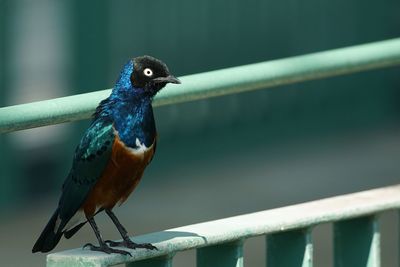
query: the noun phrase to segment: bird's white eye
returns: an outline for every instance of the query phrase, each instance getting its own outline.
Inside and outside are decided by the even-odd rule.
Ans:
[[[145,68],[143,72],[146,76],[151,77],[153,75],[153,71],[149,68],[146,68],[146,70]]]

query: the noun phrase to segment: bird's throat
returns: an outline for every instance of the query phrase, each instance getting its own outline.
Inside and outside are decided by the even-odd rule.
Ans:
[[[152,145],[156,135],[156,131],[154,117],[150,99],[140,99],[142,100],[135,103],[125,103],[118,106],[116,110],[114,110],[113,115],[114,128],[118,133],[119,137],[123,143],[127,146],[131,148],[138,148],[137,139],[142,144],[149,148]]]

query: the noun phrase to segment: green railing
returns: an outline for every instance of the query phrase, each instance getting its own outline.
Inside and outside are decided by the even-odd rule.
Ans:
[[[312,266],[313,258],[312,230],[314,226],[324,223],[334,222],[334,254],[335,266],[342,267],[371,266],[380,266],[380,238],[378,214],[383,211],[400,208],[400,185],[351,194],[275,209],[182,227],[135,237],[136,242],[151,242],[158,247],[159,251],[139,250],[131,251],[133,257],[113,254],[109,255],[85,250],[81,248],[48,255],[47,260],[47,267],[81,266],[102,267],[125,263],[130,267],[163,267],[172,266],[172,259],[177,252],[192,249],[197,249],[197,267],[238,267],[243,266],[243,245],[248,238],[266,235],[267,247],[267,267]]]
[[[168,86],[159,93],[155,99],[154,105],[157,106],[201,99],[272,87],[304,81],[329,77],[396,65],[400,65],[400,38],[322,52],[254,64],[180,77],[182,81],[182,86]],[[89,118],[100,101],[109,95],[110,89],[96,92],[83,94],[32,103],[0,108],[0,133]]]
[[[387,210],[400,208],[400,185],[322,200],[210,222],[173,229],[133,238],[139,242],[152,242],[158,247],[158,251],[137,250],[132,252],[133,257],[118,255],[109,255],[78,249],[48,255],[47,266],[107,266],[124,263],[128,266],[172,266],[172,259],[176,252],[191,249],[197,249],[197,266],[243,266],[243,244],[247,238],[266,234],[267,244],[267,266],[312,266],[312,227],[321,223],[334,222],[335,266],[380,266],[380,238],[377,214]],[[396,65],[400,65],[400,38],[278,60],[181,77],[183,84],[179,87],[168,87],[156,97],[154,105],[158,106],[224,95],[333,76]],[[91,93],[7,107],[0,108],[0,133],[8,132],[35,127],[89,118],[99,101],[109,95],[109,89]]]

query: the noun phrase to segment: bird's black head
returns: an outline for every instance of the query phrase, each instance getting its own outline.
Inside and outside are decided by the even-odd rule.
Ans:
[[[161,89],[168,83],[172,83],[179,84],[180,82],[177,78],[171,75],[166,64],[159,60],[155,58],[148,56],[141,56],[133,59],[133,70],[131,75],[130,80],[134,88],[141,88],[147,91],[152,94],[155,94]]]

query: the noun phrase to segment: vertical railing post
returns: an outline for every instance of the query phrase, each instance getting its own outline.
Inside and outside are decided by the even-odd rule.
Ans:
[[[165,255],[167,256],[158,257],[145,260],[138,261],[129,263],[126,264],[126,267],[172,267],[172,263],[173,255]]]
[[[217,267],[243,267],[243,240],[233,242],[220,244],[197,249],[197,267],[210,267],[208,266]]]
[[[377,217],[376,215],[337,222],[334,225],[334,249],[335,267],[345,267],[364,266],[369,267],[380,266],[380,235]]]
[[[267,235],[267,267],[284,267],[288,266],[301,267],[311,267],[313,262],[313,249],[311,233],[311,228],[295,230],[291,231]]]

